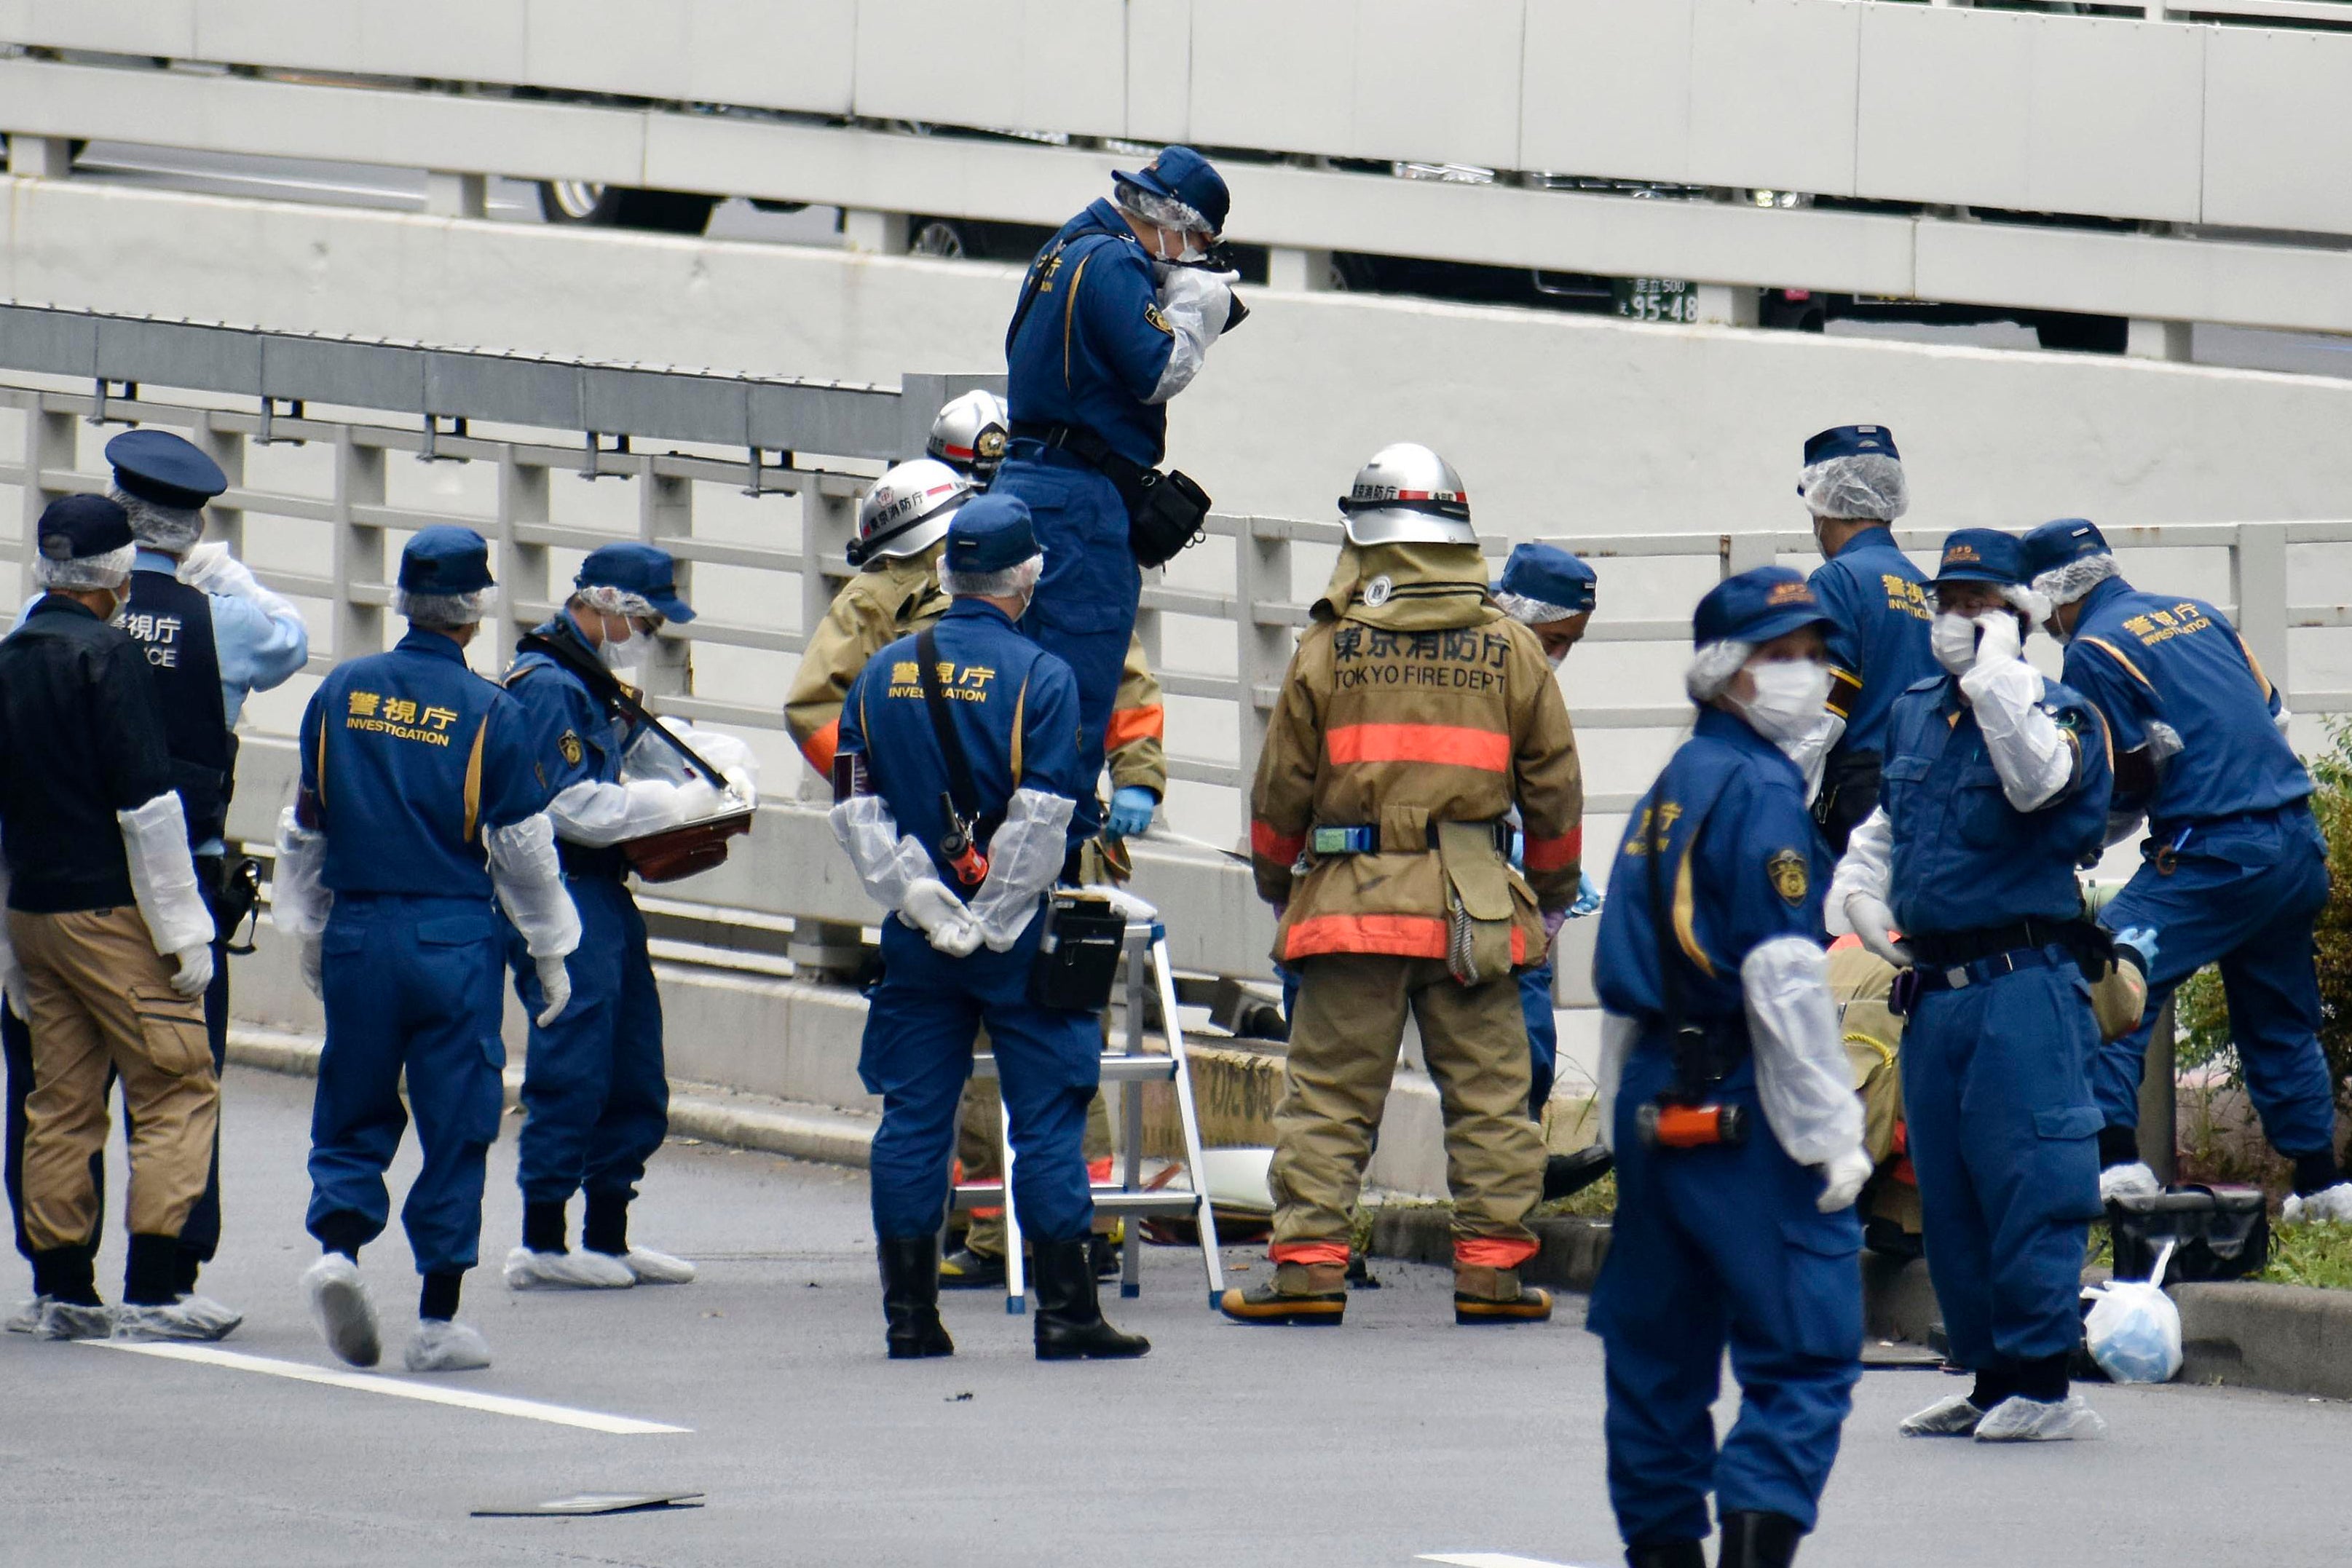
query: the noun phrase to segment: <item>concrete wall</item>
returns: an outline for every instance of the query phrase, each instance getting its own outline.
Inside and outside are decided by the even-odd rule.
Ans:
[[[1801,438],[1831,423],[1882,420],[1901,435],[1922,524],[2012,526],[2074,513],[2113,523],[2342,516],[2352,510],[2352,382],[2155,362],[1669,326],[1404,300],[1256,291],[1254,315],[1174,407],[1171,455],[1232,510],[1324,517],[1362,457],[1389,440],[1419,438],[1446,452],[1466,476],[1483,529],[1502,536],[1745,529],[1801,524],[1792,487]],[[1012,267],[266,204],[59,182],[0,183],[0,293],[20,300],[741,371],[892,382],[904,371],[1001,370],[1001,329],[1016,286]]]

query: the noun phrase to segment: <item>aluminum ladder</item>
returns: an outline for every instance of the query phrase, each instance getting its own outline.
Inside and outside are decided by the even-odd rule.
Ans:
[[[1125,1220],[1120,1269],[1120,1296],[1132,1299],[1139,1294],[1140,1219],[1151,1216],[1185,1216],[1196,1219],[1209,1305],[1214,1309],[1224,1289],[1214,1218],[1208,1195],[1200,1132],[1164,925],[1143,901],[1121,891],[1117,901],[1129,913],[1124,940],[1126,1027],[1118,1049],[1107,1049],[1101,1060],[1101,1082],[1118,1086],[1119,1147],[1113,1182],[1092,1185],[1095,1208]],[[1184,1147],[1184,1166],[1191,1190],[1147,1187],[1142,1183],[1143,1101],[1139,1085],[1154,1081],[1173,1082]],[[1003,1203],[1006,1228],[1006,1312],[1015,1315],[1026,1311],[1026,1288],[1023,1238],[1012,1197],[1014,1159],[1008,1116],[1000,1093],[1000,1146],[1003,1184],[961,1184],[953,1190],[954,1206],[961,1210]],[[1164,1055],[1143,1049],[1146,993],[1156,992],[1168,1048]],[[972,1075],[992,1078],[997,1076],[992,1052],[977,1052]]]

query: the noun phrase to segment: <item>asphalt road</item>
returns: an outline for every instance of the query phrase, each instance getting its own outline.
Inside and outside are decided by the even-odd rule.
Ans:
[[[380,1381],[500,1395],[691,1430],[625,1436],[220,1366],[0,1335],[0,1564],[1407,1564],[1428,1553],[1499,1553],[1468,1562],[1596,1564],[1618,1561],[1602,1485],[1600,1354],[1572,1299],[1553,1325],[1469,1331],[1451,1326],[1444,1272],[1391,1263],[1337,1333],[1242,1328],[1206,1312],[1195,1256],[1148,1249],[1144,1295],[1112,1314],[1156,1341],[1142,1363],[1041,1366],[998,1298],[949,1298],[955,1359],[901,1365],[885,1360],[860,1174],[675,1142],[659,1155],[635,1229],[702,1263],[697,1284],[615,1293],[509,1296],[488,1269],[472,1275],[464,1315],[488,1334],[497,1364],[485,1373]],[[2337,1563],[2343,1517],[2328,1477],[2352,1440],[2352,1406],[2214,1389],[2095,1390],[2114,1429],[2108,1442],[2010,1451],[1896,1438],[1895,1420],[1956,1385],[1930,1372],[1868,1374],[1808,1564]],[[309,1324],[294,1280],[314,1252],[301,1230],[308,1082],[233,1070],[227,1112],[227,1244],[205,1287],[248,1315],[224,1349],[310,1369],[334,1366]],[[704,1490],[706,1508],[592,1519],[469,1519],[470,1508],[583,1491]],[[368,1251],[363,1265],[396,1343],[415,1298],[405,1244],[394,1235]],[[519,1227],[510,1136],[495,1151],[483,1256],[500,1258]]]

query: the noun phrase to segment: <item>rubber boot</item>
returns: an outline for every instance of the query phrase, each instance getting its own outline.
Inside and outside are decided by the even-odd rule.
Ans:
[[[1454,1313],[1458,1326],[1549,1321],[1552,1312],[1552,1298],[1543,1288],[1521,1284],[1517,1270],[1456,1263],[1454,1270]]]
[[[1629,1568],[1706,1568],[1704,1545],[1698,1541],[1678,1541],[1628,1546],[1625,1555]]]
[[[976,1251],[967,1245],[950,1254],[941,1265],[940,1277],[941,1289],[953,1290],[1003,1289],[1008,1280],[1004,1258]]]
[[[1338,1326],[1343,1320],[1348,1300],[1345,1264],[1276,1262],[1272,1276],[1246,1289],[1226,1289],[1218,1305],[1223,1315],[1237,1322],[1306,1326]]]
[[[1118,1332],[1103,1318],[1097,1301],[1094,1270],[1087,1237],[1034,1244],[1033,1257],[1038,1309],[1034,1321],[1035,1356],[1041,1360],[1139,1357],[1150,1352],[1149,1339]]]
[[[1790,1568],[1804,1531],[1794,1519],[1778,1512],[1738,1511],[1721,1513],[1718,1568]]]
[[[1569,1197],[1593,1185],[1613,1168],[1613,1156],[1608,1148],[1596,1143],[1569,1155],[1548,1155],[1541,1193],[1542,1201],[1554,1201]]]
[[[886,1341],[890,1359],[909,1359],[953,1355],[954,1347],[938,1315],[939,1257],[937,1238],[929,1236],[879,1239],[877,1247],[887,1325]]]

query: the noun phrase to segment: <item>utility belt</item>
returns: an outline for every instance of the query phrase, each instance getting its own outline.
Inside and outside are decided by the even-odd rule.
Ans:
[[[1204,490],[1181,470],[1161,471],[1122,456],[1097,433],[1083,426],[1015,419],[1011,427],[1015,440],[1030,440],[1076,457],[1108,478],[1119,494],[1129,519],[1129,546],[1140,565],[1157,568],[1206,536],[1202,528],[1213,502]]]
[[[2158,822],[2151,819],[2140,848],[2143,858],[2162,875],[2169,876],[2174,872],[2177,857],[2187,850],[2194,839],[2238,827],[2261,827],[2282,823],[2294,817],[2310,815],[2310,799],[2305,797],[2273,808],[2194,821]]]
[[[1964,967],[2019,951],[2062,946],[2071,954],[2095,940],[2096,935],[2085,920],[2029,917],[2010,924],[1944,933],[1909,935],[1906,939],[1918,967],[1927,969]]]
[[[1918,995],[1985,984],[2022,970],[2063,967],[2076,963],[2074,953],[2053,947],[2015,947],[1960,964],[1920,963],[1897,978],[1895,991],[1889,1002],[1901,1001],[1907,1004],[1892,1009],[1906,1014]],[[1907,994],[1905,988],[1906,977],[1916,977],[1910,980]]]
[[[1317,857],[1391,853],[1420,853],[1437,849],[1435,830],[1442,824],[1432,822],[1424,830],[1385,829],[1380,824],[1317,824],[1309,830],[1307,848]],[[1496,819],[1489,822],[1460,824],[1468,827],[1483,827],[1491,832],[1496,852],[1508,859],[1515,832],[1506,819]]]
[[[2095,1017],[2102,1040],[2118,1039],[2138,1024],[2147,988],[2137,957],[2115,944],[2112,934],[2090,920],[2029,917],[2019,922],[1958,932],[1913,936],[1909,940],[1916,964],[1897,975],[1889,996],[1889,1010],[1906,1017],[1925,995],[1988,983],[2023,970],[2075,967],[2087,982]]]
[[[631,868],[631,862],[625,852],[619,846],[591,846],[574,843],[557,838],[556,842],[559,861],[563,873],[570,877],[600,878],[616,881],[625,879]]]

